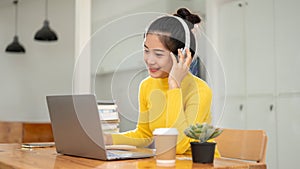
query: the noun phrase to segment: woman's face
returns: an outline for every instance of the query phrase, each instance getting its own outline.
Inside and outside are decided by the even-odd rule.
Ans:
[[[154,78],[164,78],[168,77],[173,64],[172,61],[170,54],[170,51],[164,47],[164,46],[159,39],[158,35],[152,34],[147,34],[144,43],[144,60],[147,66],[148,70],[150,76]]]

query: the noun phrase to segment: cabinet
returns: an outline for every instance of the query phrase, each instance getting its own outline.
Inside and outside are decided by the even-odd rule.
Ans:
[[[281,169],[287,168],[292,169],[298,169],[298,155],[300,151],[300,145],[299,147],[300,137],[300,80],[299,76],[300,72],[300,52],[299,48],[300,40],[300,18],[299,20],[300,13],[299,9],[300,1],[296,0],[275,0],[275,16],[276,20],[275,25],[275,33],[276,37],[275,41],[276,53],[276,70],[277,100],[277,107],[276,107],[278,123],[278,168]]]
[[[218,125],[225,127],[231,128],[242,129],[246,128],[246,114],[245,110],[246,98],[246,80],[245,76],[246,72],[245,65],[245,37],[244,10],[240,7],[240,3],[236,1],[222,1],[219,5],[219,11],[217,15],[218,25],[218,42],[221,64],[222,62],[224,70],[225,78],[225,95],[220,103],[224,103],[224,111]]]
[[[217,16],[219,21],[218,26],[218,32],[219,50],[221,61],[223,64],[225,73],[226,81],[226,91],[228,96],[240,96],[245,94],[245,59],[244,55],[245,51],[245,47],[244,40],[245,42],[244,33],[244,10],[238,6],[238,2],[230,2],[223,4],[220,8],[218,16]]]
[[[265,94],[269,95],[275,92],[275,72],[274,27],[274,11],[273,7],[274,5],[273,0],[253,0],[245,1],[241,0],[239,1],[224,1],[220,6],[218,18],[219,22],[218,23],[219,28],[218,32],[219,38],[219,44],[218,44],[222,62],[225,70],[227,91],[228,96],[232,96],[249,94],[250,95]]]
[[[299,114],[300,108],[300,95],[291,96],[287,95],[285,96],[281,96],[277,99],[278,125],[278,162],[278,168],[282,169],[286,168],[291,169],[297,169],[299,168],[298,164],[300,148],[299,144],[300,140],[300,112]]]
[[[223,117],[220,121],[220,126],[231,128],[254,129],[262,129],[266,131],[268,136],[267,161],[268,168],[274,169],[297,168],[297,156],[300,149],[298,145],[300,141],[300,78],[298,78],[300,71],[300,52],[299,48],[300,40],[300,20],[296,19],[300,14],[298,7],[300,6],[300,1],[294,0],[220,0],[218,6],[218,45],[222,62],[224,66],[227,84],[226,87],[227,94],[225,98],[225,105]]]
[[[277,169],[277,150],[278,152],[277,136],[276,99],[276,65],[274,37],[274,4],[273,0],[242,0],[238,1],[223,1],[219,4],[218,25],[219,28],[218,33],[219,36],[218,43],[221,59],[224,66],[226,81],[226,90],[227,92],[223,117],[219,126],[230,128],[253,129],[262,129],[266,131],[268,136],[267,161],[268,168]]]
[[[232,97],[234,96],[230,96],[226,98],[225,103],[224,112],[219,123],[220,126],[228,128],[241,129],[245,129],[246,127],[246,110],[245,106],[246,104],[246,100],[244,96],[240,96]]]
[[[300,32],[299,34],[300,26],[300,18],[299,20],[300,12],[299,8],[300,4],[300,1],[296,0],[275,0],[275,7],[274,5],[276,22],[275,23],[275,33],[276,37],[275,41],[276,53],[276,70],[277,78],[276,80],[278,93],[281,94],[287,94],[287,93],[291,94],[300,93],[299,86],[300,88],[300,80],[299,76],[300,72],[300,52],[299,48],[300,40]]]
[[[246,100],[247,109],[246,116],[246,128],[249,129],[262,129],[266,131],[268,137],[267,154],[267,160],[268,168],[273,169],[277,168],[277,135],[276,118],[275,103],[275,99],[272,95],[268,96],[267,95],[265,96],[248,96]]]
[[[275,57],[274,42],[274,4],[273,0],[248,0],[240,3],[244,4],[241,8],[245,9],[244,10],[245,16],[244,24],[245,22],[245,42],[244,40],[245,48],[245,53],[246,85],[246,91],[248,95],[273,95],[275,92]]]

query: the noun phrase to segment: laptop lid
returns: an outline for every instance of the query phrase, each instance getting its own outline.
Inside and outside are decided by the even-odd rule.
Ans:
[[[47,103],[53,132],[56,149],[58,153],[69,155],[106,160],[126,159],[135,158],[142,158],[155,156],[154,155],[153,151],[149,149],[137,149],[131,152],[129,151],[120,151],[106,150],[103,138],[103,133],[100,119],[95,95],[89,94],[84,95],[66,95],[46,96]]]
[[[51,121],[56,149],[58,153],[77,156],[107,160],[106,151],[102,133],[100,118],[99,117],[95,95],[89,95],[70,95],[50,96],[46,96],[47,103]]]

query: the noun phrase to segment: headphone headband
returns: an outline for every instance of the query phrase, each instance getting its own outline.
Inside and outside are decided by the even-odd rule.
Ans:
[[[185,46],[182,52],[185,53],[185,49],[190,49],[190,32],[189,28],[187,24],[182,18],[176,16],[168,15],[171,17],[175,18],[180,22],[184,29],[185,33],[185,43],[184,41]],[[146,28],[146,33],[147,33],[149,28],[151,24]]]
[[[183,52],[185,52],[185,49],[190,49],[190,32],[187,24],[182,18],[175,16],[171,16],[177,19],[182,25],[184,29],[185,33],[185,46]]]

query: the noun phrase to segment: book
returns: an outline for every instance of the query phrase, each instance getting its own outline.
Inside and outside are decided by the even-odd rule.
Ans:
[[[105,132],[110,133],[115,132],[119,132],[119,122],[120,124],[119,116],[118,107],[114,101],[110,100],[100,100],[98,101],[97,102],[98,110],[101,122],[102,130]]]
[[[115,129],[119,127],[119,124],[117,123],[102,123],[102,129],[104,130],[108,130]]]
[[[99,111],[100,119],[101,121],[112,120],[118,120],[119,118],[118,112],[103,112]]]

